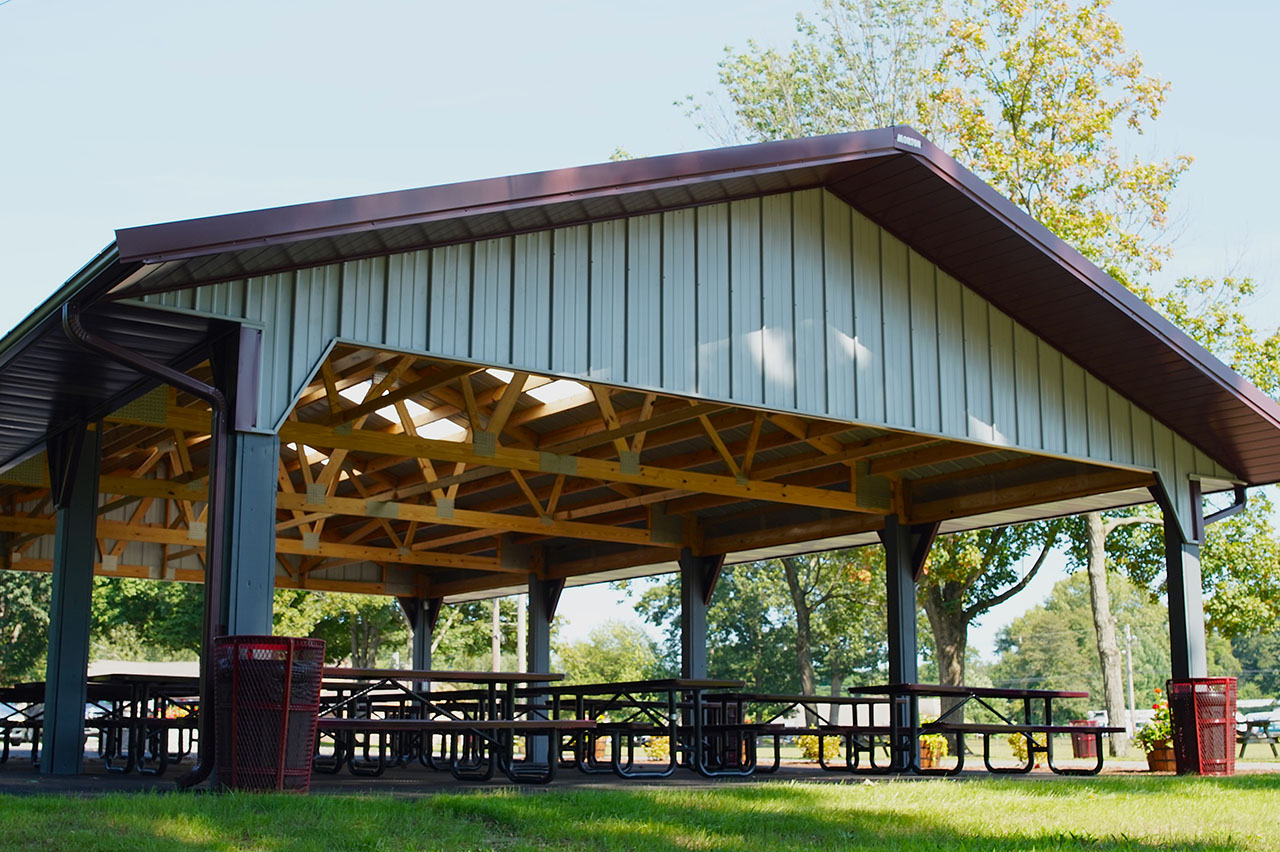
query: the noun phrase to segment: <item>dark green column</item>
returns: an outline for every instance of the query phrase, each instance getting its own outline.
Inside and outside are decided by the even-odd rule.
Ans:
[[[227,480],[226,549],[228,569],[225,578],[224,612],[227,618],[227,632],[231,635],[268,635],[272,633],[273,600],[275,564],[277,474],[279,463],[279,441],[276,435],[236,431],[230,435]]]
[[[681,548],[678,559],[681,581],[681,675],[686,678],[707,678],[707,629],[706,614],[713,591],[723,565],[724,556],[695,556],[689,548]]]
[[[78,424],[49,440],[48,452],[51,489],[56,511],[56,522],[45,695],[41,771],[47,774],[72,775],[80,773],[84,748],[84,712],[86,700],[94,564],[96,560],[96,529],[101,430]]]

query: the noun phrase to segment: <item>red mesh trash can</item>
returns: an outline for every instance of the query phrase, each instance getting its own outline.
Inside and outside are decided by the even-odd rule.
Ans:
[[[214,639],[215,671],[215,765],[218,785],[224,789],[308,791],[310,781],[325,644],[323,640],[267,636],[227,636]]]
[[[1071,734],[1073,758],[1097,758],[1097,738],[1094,734],[1075,733]],[[1071,720],[1069,725],[1079,727],[1097,727],[1100,722],[1093,720]]]
[[[1236,696],[1236,678],[1196,678],[1168,681],[1167,688],[1172,723],[1177,770],[1179,774],[1233,775],[1235,766]]]

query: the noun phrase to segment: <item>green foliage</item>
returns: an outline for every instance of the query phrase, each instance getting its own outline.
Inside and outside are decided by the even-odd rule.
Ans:
[[[770,561],[727,566],[722,573],[707,613],[708,673],[711,678],[743,679],[752,690],[797,693],[800,687],[794,652],[795,636],[794,616],[779,563]],[[680,671],[680,587],[678,575],[663,579],[643,592],[635,607],[642,618],[663,629],[667,638],[661,648],[661,664],[666,672]]]
[[[1261,630],[1275,630],[1280,623],[1280,545],[1272,522],[1273,508],[1264,491],[1254,490],[1247,509],[1208,527],[1201,553],[1202,580],[1206,594],[1205,607],[1207,618],[1217,631],[1227,636],[1238,636]]]
[[[47,653],[49,608],[51,584],[49,575],[22,571],[0,570],[0,639],[5,651],[0,656],[0,686],[42,677]]]
[[[1231,641],[1232,651],[1241,664],[1239,691],[1240,697],[1261,697],[1280,698],[1280,628],[1273,624],[1271,629],[1233,637]]]
[[[437,668],[463,670],[490,670],[492,663],[492,600],[482,600],[444,606],[432,638],[432,665]],[[523,597],[499,599],[502,665],[504,670],[510,671],[516,669],[518,650],[517,609],[525,602]],[[556,625],[553,621],[552,634],[554,643]]]
[[[1059,702],[1062,713],[1079,716],[1101,704],[1102,676],[1099,668],[1087,575],[1080,571],[1057,583],[1044,603],[1030,609],[998,632],[996,643],[998,660],[991,672],[994,686],[1089,691],[1091,699]],[[1135,691],[1142,695],[1164,686],[1170,667],[1167,608],[1144,588],[1118,574],[1108,576],[1108,590],[1124,648],[1123,627],[1132,627]],[[1228,641],[1213,632],[1207,637],[1211,672],[1229,676],[1241,670]]]
[[[963,0],[946,22],[946,45],[934,70],[930,95],[920,101],[920,122],[952,155],[1116,278],[1132,287],[1159,267],[1171,250],[1158,240],[1167,227],[1168,197],[1192,161],[1185,156],[1149,161],[1122,153],[1122,142],[1138,135],[1161,112],[1169,85],[1146,73],[1141,58],[1126,47],[1120,25],[1106,14],[1110,0],[1089,0],[1080,4],[1059,0]]]
[[[295,590],[277,590],[274,611],[274,629],[277,634],[320,638],[326,641],[326,661],[331,662],[349,661],[355,667],[372,667],[392,664],[394,652],[404,655],[409,635],[407,625],[395,599],[381,596]]]
[[[639,625],[610,620],[590,630],[587,639],[555,644],[553,648],[559,662],[559,670],[566,674],[565,683],[621,682],[645,679],[659,675],[658,646]]]
[[[664,763],[669,761],[670,757],[670,738],[665,736],[651,736],[646,741],[644,747],[645,754],[651,761]]]
[[[722,143],[787,139],[879,127],[913,120],[925,95],[927,78],[917,70],[927,66],[939,36],[937,0],[913,3],[902,0],[825,0],[816,20],[798,14],[796,22],[797,37],[788,52],[764,47],[751,40],[743,53],[726,46],[717,75],[728,105],[715,100],[703,104],[686,97],[689,114]]]
[[[803,759],[815,762],[819,760],[819,743],[821,739],[821,757],[828,762],[839,760],[841,756],[842,738],[837,736],[819,738],[813,735],[806,735],[795,738]]]
[[[99,577],[94,580],[92,616],[93,655],[97,658],[146,660],[195,659],[200,649],[203,618],[203,589],[202,585],[141,579]]]
[[[863,683],[878,680],[886,658],[886,600],[884,554],[882,547],[864,547],[815,553],[783,559],[781,565],[791,600],[791,615],[795,618],[798,634],[806,623],[809,665],[838,691],[850,676]]]

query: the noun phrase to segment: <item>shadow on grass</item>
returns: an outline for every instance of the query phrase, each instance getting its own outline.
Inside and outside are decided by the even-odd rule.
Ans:
[[[990,779],[990,783],[950,783],[851,785],[780,784],[691,789],[484,791],[442,794],[415,800],[389,796],[117,795],[74,801],[54,796],[10,798],[0,804],[0,848],[189,852],[259,850],[356,850],[481,849],[688,850],[926,850],[1014,852],[1049,849],[1144,852],[1173,847],[1194,852],[1231,852],[1267,848],[1262,836],[1223,837],[1187,814],[1172,814],[1168,831],[1113,830],[1135,811],[1131,794],[1146,798],[1156,810],[1176,806],[1183,793],[1201,795],[1203,808],[1228,808],[1236,793],[1265,802],[1280,785],[1280,778],[1241,777],[1228,779],[1088,779],[1040,783]],[[1125,801],[1088,801],[1100,794]]]

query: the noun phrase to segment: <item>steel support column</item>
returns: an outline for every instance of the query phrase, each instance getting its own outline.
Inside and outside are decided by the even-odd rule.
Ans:
[[[543,579],[531,572],[528,583],[528,643],[526,672],[549,672],[551,664],[551,625],[564,585],[564,579]],[[548,738],[541,736],[529,737],[530,760],[540,765],[550,759]],[[546,718],[545,711],[532,711],[530,717]]]
[[[1186,536],[1171,506],[1172,502],[1159,489],[1155,489],[1163,512],[1171,653],[1171,673],[1174,680],[1207,676],[1207,655],[1200,555],[1200,542],[1203,537],[1204,523],[1201,492],[1197,481],[1187,484],[1190,490],[1192,540]]]
[[[257,431],[260,368],[261,330],[244,327],[216,345],[211,360],[216,386],[226,395],[231,412],[225,487],[225,551],[228,560],[222,597],[228,635],[270,635],[273,631],[273,600],[275,569],[276,513],[280,446],[278,436]]]
[[[542,579],[531,573],[528,583],[528,629],[527,670],[531,672],[546,672],[550,670],[551,660],[551,625],[564,584],[564,579]]]
[[[439,615],[442,604],[442,598],[425,599],[414,597],[402,597],[398,600],[411,629],[411,655],[410,668],[420,670],[430,670],[432,655],[431,651],[433,634]]]
[[[74,775],[81,771],[84,747],[84,714],[86,699],[93,579],[96,550],[96,527],[101,438],[101,430],[78,424],[49,440],[48,452],[51,488],[56,512],[56,523],[44,709],[43,746],[41,769],[45,774]]]
[[[886,573],[889,682],[894,683],[913,683],[918,681],[917,646],[917,608],[916,585],[938,528],[937,523],[913,526],[902,524],[895,515],[888,515],[879,536],[885,549]]]
[[[273,631],[273,602],[275,563],[277,473],[279,468],[279,441],[277,436],[234,431],[230,436],[226,496],[226,549],[228,565],[224,590],[228,633],[234,635],[270,635]]]
[[[911,526],[901,523],[896,515],[888,515],[879,536],[885,549],[889,683],[918,683],[917,608],[916,586],[938,528],[937,524]],[[895,699],[890,709],[892,725],[895,731],[892,759],[897,769],[906,769],[918,760],[918,740],[900,741],[896,732],[912,730],[914,702],[902,695]]]
[[[694,556],[689,548],[682,548],[678,558],[681,580],[681,675],[687,678],[707,678],[707,631],[706,614],[713,591],[724,561],[724,556]]]

